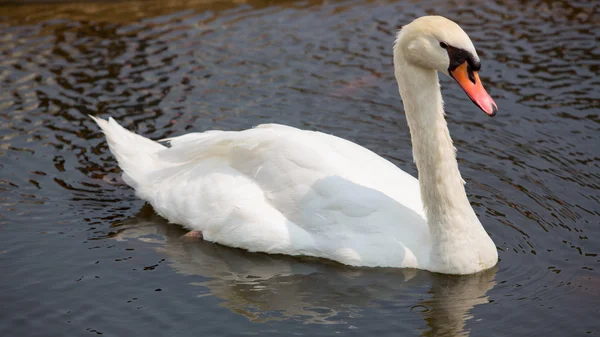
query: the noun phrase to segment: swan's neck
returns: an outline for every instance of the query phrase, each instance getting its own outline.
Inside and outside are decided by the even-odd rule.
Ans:
[[[411,136],[414,160],[417,166],[421,195],[428,221],[431,236],[435,246],[439,246],[440,242],[461,242],[460,236],[473,234],[473,228],[477,232],[482,231],[482,227],[473,210],[466,195],[462,178],[459,171],[455,151],[444,116],[443,104],[437,72],[434,70],[421,68],[405,63],[396,65],[396,75],[407,118]]]

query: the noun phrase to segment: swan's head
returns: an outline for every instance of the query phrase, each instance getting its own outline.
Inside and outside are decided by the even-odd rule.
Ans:
[[[452,77],[462,88],[473,102],[489,116],[494,116],[497,111],[497,106],[484,88],[477,74],[481,67],[481,63],[474,46],[470,39],[460,26],[450,20],[440,16],[425,16],[417,19],[405,26],[399,31],[394,48],[394,61],[397,66],[402,66],[397,58],[401,58],[406,62],[419,67],[433,69]]]

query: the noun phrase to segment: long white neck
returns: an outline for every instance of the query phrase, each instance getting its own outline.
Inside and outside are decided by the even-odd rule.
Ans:
[[[410,130],[414,158],[419,174],[419,180],[422,197],[432,234],[437,235],[439,231],[449,226],[461,225],[447,222],[459,214],[462,219],[461,223],[468,221],[473,221],[474,213],[467,198],[462,178],[459,171],[455,151],[444,116],[443,104],[437,71],[413,66],[406,63],[400,67],[396,67],[396,75]]]
[[[498,259],[496,247],[482,226],[468,200],[456,158],[456,151],[452,143],[444,115],[443,104],[437,69],[447,69],[453,56],[443,48],[443,43],[460,47],[476,55],[473,45],[462,29],[447,19],[439,17],[426,17],[415,20],[401,29],[397,36],[393,54],[394,68],[410,131],[414,158],[417,167],[421,195],[430,235],[428,244],[422,244],[424,253],[422,258],[424,267],[431,271],[456,274],[466,274],[476,272],[494,266]]]
[[[461,257],[478,250],[481,244],[488,253],[483,255],[490,255],[489,259],[494,259],[495,247],[481,225],[468,200],[456,158],[456,151],[452,143],[444,116],[443,105],[438,76],[435,70],[418,67],[405,62],[401,55],[395,55],[394,59],[396,76],[403,101],[412,141],[414,161],[417,167],[422,200],[424,205],[432,241],[431,259],[440,266],[440,270],[456,270],[457,255]]]

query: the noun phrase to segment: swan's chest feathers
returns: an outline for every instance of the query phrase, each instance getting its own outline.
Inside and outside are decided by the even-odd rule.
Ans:
[[[137,194],[152,203],[157,212],[171,221],[202,232],[207,240],[255,251],[324,257],[352,265],[375,266],[418,267],[419,260],[425,259],[429,245],[429,233],[422,211],[417,180],[375,154],[355,144],[333,136],[276,125],[265,125],[248,131],[215,133],[210,137],[205,134],[172,139],[172,147],[157,155],[170,166],[153,174],[151,187]]]

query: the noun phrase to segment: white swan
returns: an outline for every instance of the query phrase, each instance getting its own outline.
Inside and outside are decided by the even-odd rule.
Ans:
[[[149,202],[160,215],[197,233],[201,232],[205,240],[258,252],[320,257],[355,266],[407,267],[452,274],[469,274],[492,267],[498,262],[496,247],[480,223],[468,201],[445,120],[437,71],[454,78],[477,105],[492,117],[498,108],[483,87],[477,74],[480,64],[474,46],[464,31],[454,22],[440,16],[427,16],[415,20],[398,33],[394,49],[394,67],[411,134],[414,158],[419,172],[419,181],[376,154],[356,144],[334,136],[280,125],[269,124],[238,132],[209,131],[189,134],[169,139],[170,148],[125,130],[112,119],[108,121],[93,117],[106,135],[108,143],[122,170],[125,182],[134,188],[138,197]]]

